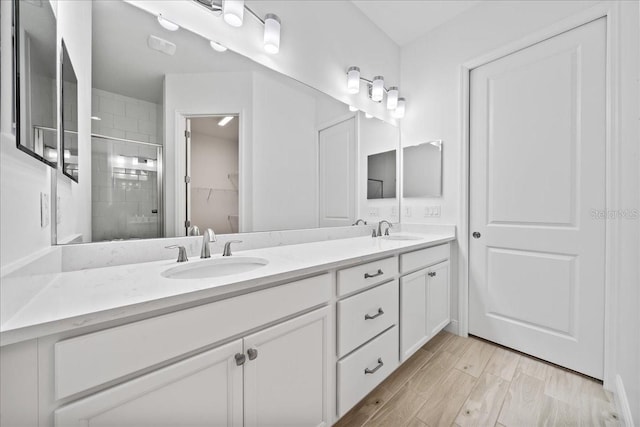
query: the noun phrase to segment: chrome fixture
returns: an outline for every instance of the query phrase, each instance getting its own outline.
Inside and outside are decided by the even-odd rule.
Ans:
[[[354,226],[356,226],[360,224],[361,222],[363,225],[367,225],[367,222],[365,220],[361,219],[357,219],[355,223],[351,224]]]
[[[372,232],[372,236],[370,237],[375,238],[377,237],[377,233],[375,228],[373,228]]]
[[[369,97],[372,101],[382,103],[385,93],[387,98],[386,103],[386,109],[391,110],[394,118],[403,118],[405,114],[406,104],[406,99],[399,96],[399,88],[396,86],[392,86],[387,89],[384,85],[384,80],[383,76],[376,76],[371,80],[361,77],[360,68],[356,66],[352,66],[347,69],[347,91],[351,94],[357,94],[360,90],[360,82],[363,81],[367,84]]]
[[[225,243],[222,256],[230,256],[232,255],[231,250],[231,244],[234,243],[242,243],[242,241],[238,240],[232,240]]]
[[[184,262],[188,261],[188,259],[185,247],[180,245],[171,245],[164,248],[169,249],[175,249],[175,248],[179,249],[179,252],[177,262],[181,263]]]
[[[377,233],[377,237],[381,237],[383,235],[382,232],[382,224],[385,223],[386,223],[388,227],[386,229],[384,235],[389,235],[389,228],[392,228],[392,224],[389,221],[385,220],[381,220],[378,224]]]
[[[245,10],[262,24],[264,28],[263,37],[263,47],[266,52],[270,54],[275,54],[279,52],[280,45],[281,25],[280,18],[276,15],[268,12],[263,19],[255,12],[245,4],[244,0],[192,0],[217,15],[222,17],[227,24],[236,27],[242,27],[244,20],[244,12]],[[211,40],[211,46],[219,51],[217,47],[226,48],[218,42]]]
[[[192,225],[194,226],[189,226],[188,229],[187,235],[190,236],[197,236],[201,235],[199,227],[196,225]]]
[[[207,228],[203,234],[203,238],[200,258],[210,258],[211,256],[209,242],[216,242],[216,236],[212,228]]]

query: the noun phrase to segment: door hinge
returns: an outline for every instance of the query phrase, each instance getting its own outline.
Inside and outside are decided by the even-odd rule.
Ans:
[[[191,182],[191,180],[190,176],[185,176],[184,179],[185,183],[187,183],[187,184]]]
[[[185,220],[185,228],[187,228],[191,226],[191,224],[190,220]]]
[[[185,138],[190,138],[190,131],[186,130],[185,129],[184,136],[185,134]]]

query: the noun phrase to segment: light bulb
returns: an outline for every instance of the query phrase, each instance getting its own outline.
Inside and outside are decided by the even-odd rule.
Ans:
[[[279,52],[280,40],[281,23],[279,18],[277,15],[269,13],[265,16],[264,31],[264,48],[266,52],[271,54],[275,54]]]
[[[70,150],[65,150],[63,151],[64,157],[64,159],[70,159],[71,155]]]
[[[165,18],[160,14],[156,17],[158,21],[161,26],[169,31],[175,31],[179,29],[180,27],[179,25]]]
[[[348,68],[347,75],[347,89],[349,93],[354,94],[358,93],[360,89],[360,71],[359,67],[353,66]]]
[[[132,157],[132,165],[138,165],[139,159],[136,157]]]
[[[398,87],[394,86],[390,87],[387,93],[387,109],[389,110],[395,110],[398,104],[398,98],[399,92]]]
[[[405,98],[399,98],[398,100],[398,104],[396,108],[393,113],[393,117],[399,119],[404,117],[405,113],[406,106],[406,102]]]
[[[357,112],[358,110],[358,108],[354,106],[349,105],[351,106],[349,106],[349,111],[353,112]]]
[[[234,27],[238,27],[242,26],[243,22],[244,10],[244,0],[222,0],[222,4],[223,18],[228,24]]]
[[[215,41],[211,40],[210,39],[210,44],[211,48],[218,52],[225,52],[228,48],[225,46]]]
[[[374,116],[368,113],[365,113],[365,118],[370,119]]]
[[[371,98],[374,102],[378,102],[382,101],[383,97],[384,89],[384,78],[381,76],[375,76],[372,83]]]

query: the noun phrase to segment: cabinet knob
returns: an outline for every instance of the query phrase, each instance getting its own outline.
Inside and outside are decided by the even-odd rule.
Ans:
[[[258,356],[258,350],[254,348],[251,348],[247,350],[247,355],[248,353],[249,360],[253,360],[257,358]]]
[[[246,356],[244,354],[240,353],[236,353],[235,356],[235,360],[237,365],[240,366],[244,364],[246,360]]]
[[[383,366],[384,366],[384,364],[381,358],[378,358],[377,365],[376,367],[372,369],[366,368],[365,370],[365,374],[373,374]]]
[[[436,275],[436,272],[430,272],[429,271],[428,276],[433,277],[437,276]]]

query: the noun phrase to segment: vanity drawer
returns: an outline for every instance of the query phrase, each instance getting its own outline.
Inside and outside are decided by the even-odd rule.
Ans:
[[[359,401],[379,384],[398,366],[398,327],[394,326],[352,354],[339,361],[337,366],[338,398],[338,410],[340,417],[349,410]]]
[[[400,255],[400,267],[401,273],[405,273],[430,266],[449,259],[450,255],[450,246],[447,242],[447,244],[440,245],[424,249],[403,254]]]
[[[399,291],[398,280],[392,281],[343,300],[337,303],[338,327],[338,355],[341,357],[353,350],[389,327],[398,323]]]
[[[85,335],[64,340],[55,344],[55,397],[60,399],[133,373],[187,353],[243,333],[294,314],[328,302],[331,294],[331,278],[328,273],[318,276],[218,301],[201,306],[143,320]]]
[[[337,280],[337,290],[338,296],[343,296],[352,293],[369,286],[386,281],[394,277],[398,272],[398,263],[396,257],[391,257],[359,265],[338,271]]]

